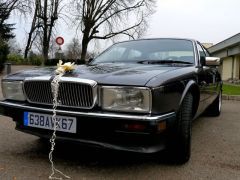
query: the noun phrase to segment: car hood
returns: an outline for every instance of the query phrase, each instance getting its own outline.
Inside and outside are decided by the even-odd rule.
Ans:
[[[76,66],[75,70],[64,75],[66,77],[71,77],[85,79],[90,79],[95,81],[99,84],[112,85],[128,85],[143,86],[147,84],[151,79],[163,73],[177,69],[182,67],[162,65],[139,64],[121,63],[103,63],[105,64],[89,65],[80,65]],[[37,68],[30,70],[26,70],[15,73],[8,76],[4,79],[15,80],[24,80],[25,78],[45,76],[54,76],[54,71],[57,67],[50,67],[46,68]]]

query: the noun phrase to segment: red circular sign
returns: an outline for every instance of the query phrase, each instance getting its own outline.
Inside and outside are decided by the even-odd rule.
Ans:
[[[63,45],[64,44],[64,40],[63,37],[57,37],[56,39],[56,43],[59,45]]]

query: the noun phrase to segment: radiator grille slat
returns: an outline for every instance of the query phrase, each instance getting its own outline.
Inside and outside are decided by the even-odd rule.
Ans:
[[[58,98],[59,102],[59,106],[69,107],[84,108],[91,109],[94,105],[94,98],[93,87],[89,84],[70,82],[60,82],[59,85],[59,93]],[[53,96],[51,88],[51,82],[49,81],[27,81],[25,82],[24,83],[24,90],[26,94],[28,101],[31,103],[41,104],[52,105],[53,101]]]

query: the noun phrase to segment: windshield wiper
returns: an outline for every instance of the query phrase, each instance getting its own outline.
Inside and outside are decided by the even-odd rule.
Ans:
[[[193,64],[193,63],[185,61],[171,60],[140,60],[142,61],[138,61],[137,63],[144,64],[167,64],[171,63],[169,64],[173,63],[174,65],[174,63],[179,64]]]

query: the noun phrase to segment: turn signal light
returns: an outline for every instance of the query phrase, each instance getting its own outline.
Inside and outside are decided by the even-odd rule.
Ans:
[[[157,128],[158,132],[162,132],[166,130],[167,127],[166,122],[167,121],[161,121],[163,122],[159,122]]]

